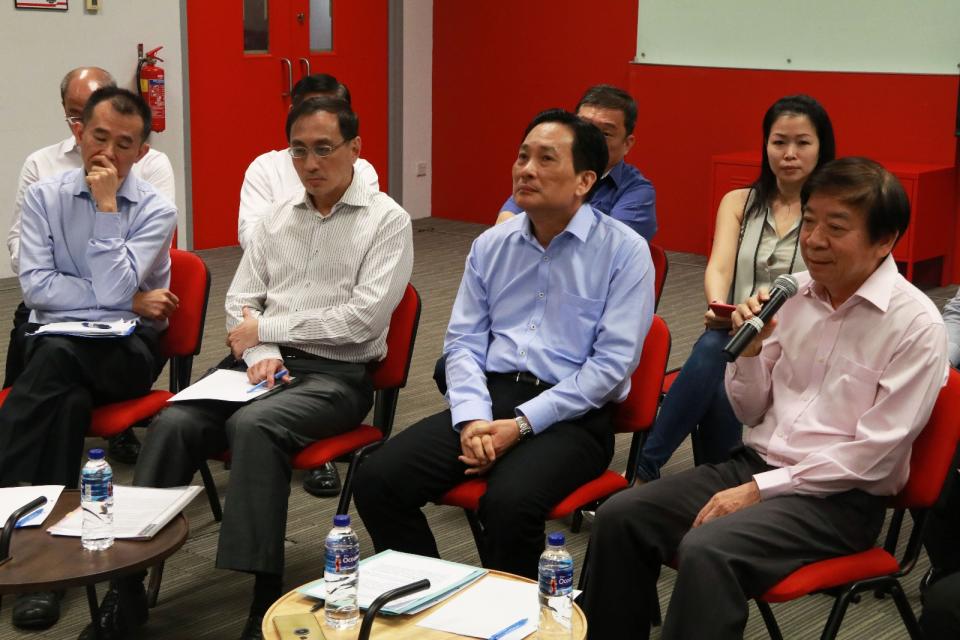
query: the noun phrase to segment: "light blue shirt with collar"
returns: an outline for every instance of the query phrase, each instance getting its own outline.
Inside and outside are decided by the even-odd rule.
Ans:
[[[97,211],[82,169],[78,168],[40,180],[29,188],[24,198],[19,277],[26,306],[32,309],[31,320],[37,322],[130,320],[136,317],[130,307],[135,292],[169,287],[170,277],[169,249],[176,223],[176,207],[147,184],[129,173],[117,189],[117,214]],[[165,328],[166,322],[143,321],[159,329]]]
[[[455,430],[468,420],[492,420],[492,408],[484,372],[525,371],[554,386],[516,408],[517,413],[526,416],[537,434],[557,422],[574,419],[593,409],[625,399],[654,310],[654,270],[646,241],[624,224],[585,204],[581,206],[564,230],[544,249],[534,236],[529,219],[524,213],[488,230],[473,242],[445,338],[447,396]]]

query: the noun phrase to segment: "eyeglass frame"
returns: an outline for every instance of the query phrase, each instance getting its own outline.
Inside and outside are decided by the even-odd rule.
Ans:
[[[330,156],[338,149],[353,139],[345,139],[335,145],[323,145],[288,147],[287,152],[294,159],[301,160],[305,160],[311,153],[319,158],[325,158]],[[301,156],[296,156],[293,149],[304,149],[305,153]],[[323,154],[317,150],[324,150]]]
[[[74,116],[66,115],[64,118],[68,125],[74,125],[82,123],[82,116]]]

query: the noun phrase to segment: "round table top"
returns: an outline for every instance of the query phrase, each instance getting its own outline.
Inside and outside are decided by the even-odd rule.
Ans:
[[[413,616],[387,616],[377,615],[370,636],[379,640],[436,640],[464,637],[455,634],[416,626],[419,621],[433,613],[437,607],[432,607]],[[273,621],[275,616],[303,613],[308,613],[316,600],[302,595],[296,589],[287,593],[273,604],[264,616],[262,630],[265,640],[279,640],[280,636]],[[358,636],[360,625],[347,630],[334,630],[325,624],[322,608],[314,614],[327,640],[354,640]],[[585,617],[578,605],[574,604],[572,619],[573,625],[572,639],[581,640],[585,638],[587,626]],[[507,573],[491,570],[484,577],[444,602],[451,601],[489,576],[496,576],[524,582],[534,582],[526,578]],[[535,633],[528,638],[537,638]]]
[[[188,535],[188,525],[185,517],[181,513],[150,540],[116,540],[112,547],[102,552],[83,551],[79,537],[55,536],[47,533],[46,528],[58,522],[72,510],[79,506],[79,490],[66,490],[61,495],[53,510],[42,526],[16,529],[12,536],[10,548],[11,560],[0,566],[0,594],[9,593],[55,590],[101,582],[154,566],[171,555],[182,546]]]

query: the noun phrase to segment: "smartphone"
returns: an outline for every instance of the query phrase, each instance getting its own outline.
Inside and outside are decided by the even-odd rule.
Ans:
[[[720,318],[730,318],[737,306],[715,301],[709,303],[709,308]]]
[[[274,622],[281,640],[325,640],[325,636],[323,633],[315,615],[310,613],[302,613],[298,614],[283,615],[274,617]]]

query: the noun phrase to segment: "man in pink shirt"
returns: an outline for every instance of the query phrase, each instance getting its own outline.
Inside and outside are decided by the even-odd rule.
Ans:
[[[592,537],[584,602],[591,638],[648,637],[660,567],[669,561],[678,568],[676,584],[663,622],[662,639],[742,638],[750,600],[801,566],[824,558],[866,550],[874,544],[884,519],[884,497],[895,493],[907,482],[911,444],[926,423],[947,372],[945,326],[934,304],[900,275],[890,253],[909,223],[909,204],[899,181],[877,163],[863,158],[845,158],[827,164],[804,185],[800,248],[809,271],[797,275],[800,290],[726,371],[726,388],[735,412],[747,427],[743,444],[726,463],[701,466],[618,494],[598,510]],[[734,314],[734,329],[760,311],[766,292],[742,303]]]

